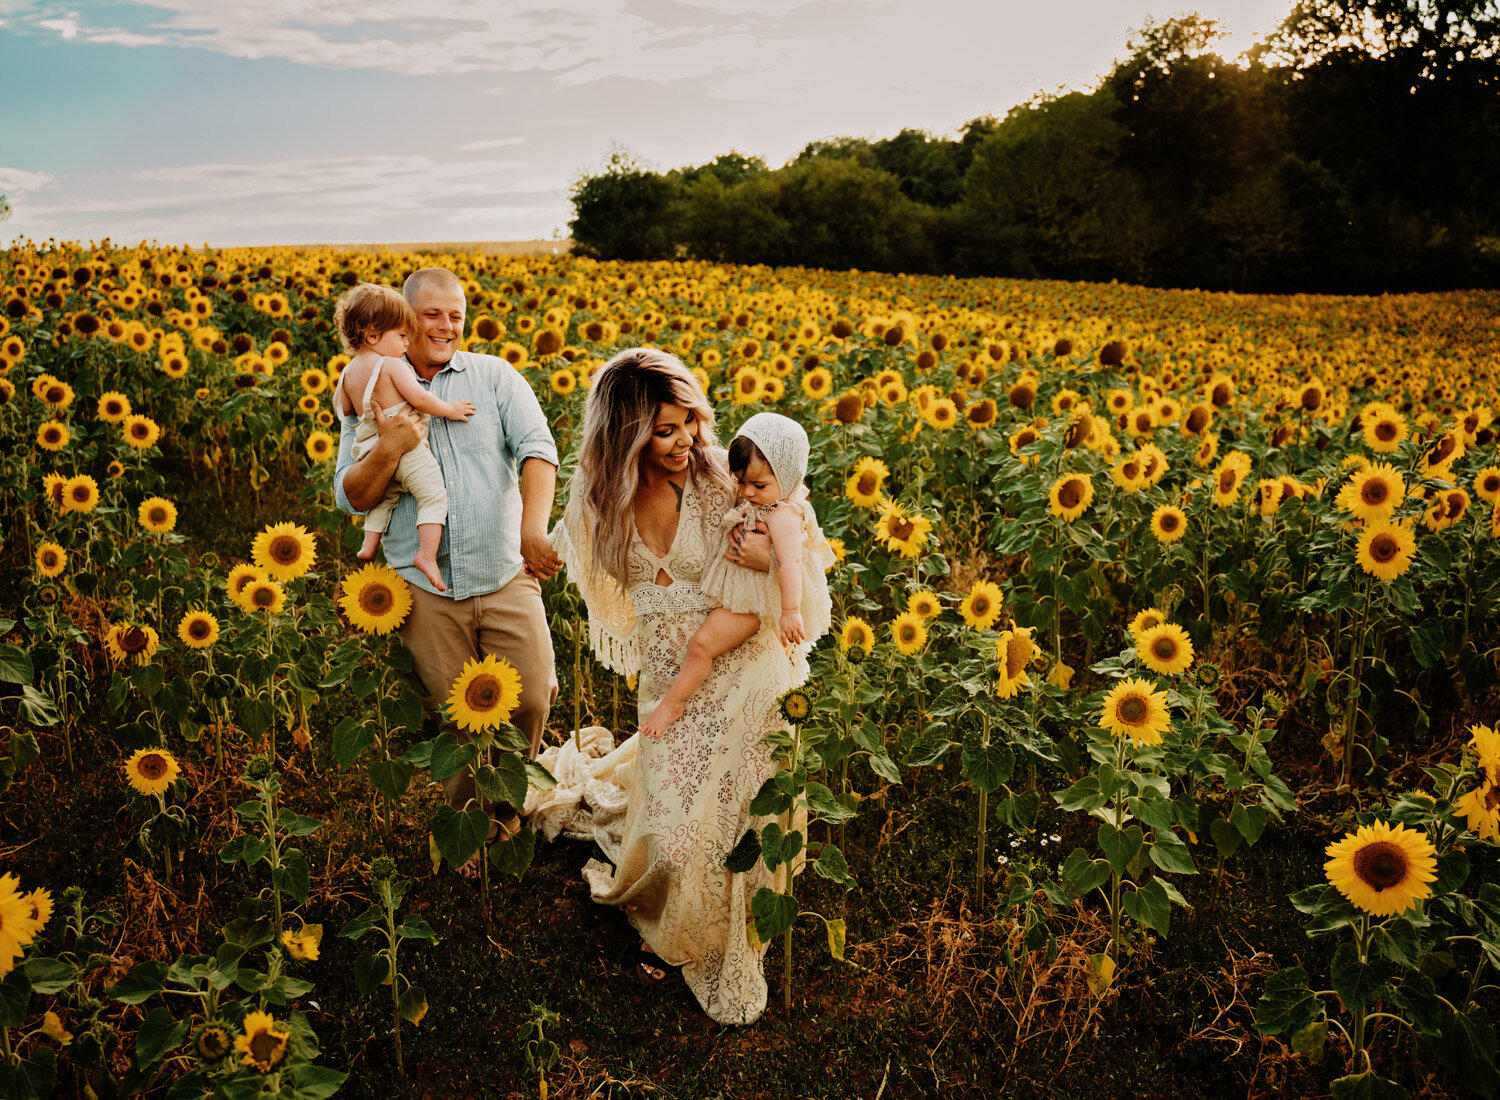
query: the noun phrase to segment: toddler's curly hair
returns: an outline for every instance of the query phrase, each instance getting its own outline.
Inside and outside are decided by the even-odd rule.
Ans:
[[[413,308],[402,294],[387,286],[363,282],[348,291],[337,302],[333,325],[346,352],[353,355],[363,347],[368,336],[373,335],[377,338],[389,330],[399,330],[412,337],[418,332],[418,318]]]

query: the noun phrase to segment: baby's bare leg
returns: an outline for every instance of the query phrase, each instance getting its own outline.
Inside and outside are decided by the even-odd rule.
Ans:
[[[413,559],[413,565],[421,571],[440,593],[446,590],[436,560],[444,525],[440,523],[419,523],[417,527],[419,542],[419,548]]]
[[[659,737],[682,713],[686,702],[708,677],[713,659],[728,652],[753,636],[759,628],[760,620],[757,615],[733,613],[721,607],[711,612],[689,642],[681,669],[668,691],[651,715],[641,723],[640,732],[649,737]]]
[[[364,532],[362,544],[356,555],[358,559],[365,561],[373,561],[384,531],[368,529]]]

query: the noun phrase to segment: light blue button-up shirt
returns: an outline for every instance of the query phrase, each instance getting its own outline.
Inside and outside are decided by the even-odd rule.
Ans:
[[[497,591],[521,570],[519,468],[528,458],[539,458],[558,466],[557,451],[541,406],[526,379],[503,358],[460,351],[424,386],[443,401],[472,401],[476,411],[466,422],[431,417],[427,441],[440,466],[448,496],[448,514],[436,561],[450,598],[462,599]],[[415,497],[403,494],[393,513],[382,543],[386,562],[412,584],[433,593],[433,586],[411,562],[418,548]],[[334,482],[336,505],[347,513],[358,514],[344,492],[344,479],[351,460],[357,416],[343,416]]]

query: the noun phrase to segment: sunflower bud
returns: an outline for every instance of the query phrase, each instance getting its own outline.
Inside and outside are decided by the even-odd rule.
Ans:
[[[275,773],[270,759],[263,755],[257,755],[252,757],[247,761],[245,774],[248,779],[255,782],[265,781]]]
[[[370,869],[370,877],[372,882],[377,882],[387,881],[395,877],[397,868],[394,860],[387,856],[380,856],[372,861]]]
[[[858,645],[851,645],[844,652],[844,656],[849,663],[857,665],[863,663],[867,660],[869,655],[867,650],[863,647]]]

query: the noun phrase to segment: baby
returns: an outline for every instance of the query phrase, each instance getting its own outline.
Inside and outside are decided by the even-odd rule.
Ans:
[[[352,452],[356,462],[377,445],[378,429],[372,404],[379,404],[386,418],[401,414],[408,405],[422,413],[420,443],[402,456],[381,501],[365,515],[363,543],[356,557],[372,561],[401,492],[409,492],[416,499],[419,548],[412,561],[439,592],[446,591],[437,564],[437,554],[447,514],[447,495],[439,465],[426,442],[427,422],[431,415],[465,422],[476,410],[470,401],[449,402],[435,398],[422,384],[404,357],[410,336],[418,332],[419,320],[404,296],[388,287],[368,283],[358,285],[339,298],[334,321],[341,343],[353,357],[340,375],[333,400],[339,416],[359,416]]]
[[[822,534],[803,483],[810,449],[805,431],[796,422],[775,413],[759,413],[749,418],[728,447],[729,465],[738,482],[741,503],[723,517],[722,532],[726,542],[736,527],[765,521],[772,541],[772,568],[766,574],[715,556],[700,581],[701,592],[720,602],[691,638],[680,672],[655,710],[640,725],[642,734],[657,738],[682,714],[686,702],[709,675],[713,660],[756,634],[763,622],[776,624],[778,636],[794,657],[796,683],[806,678],[806,653],[831,624],[831,604],[826,585],[826,568],[833,564],[833,554]]]

